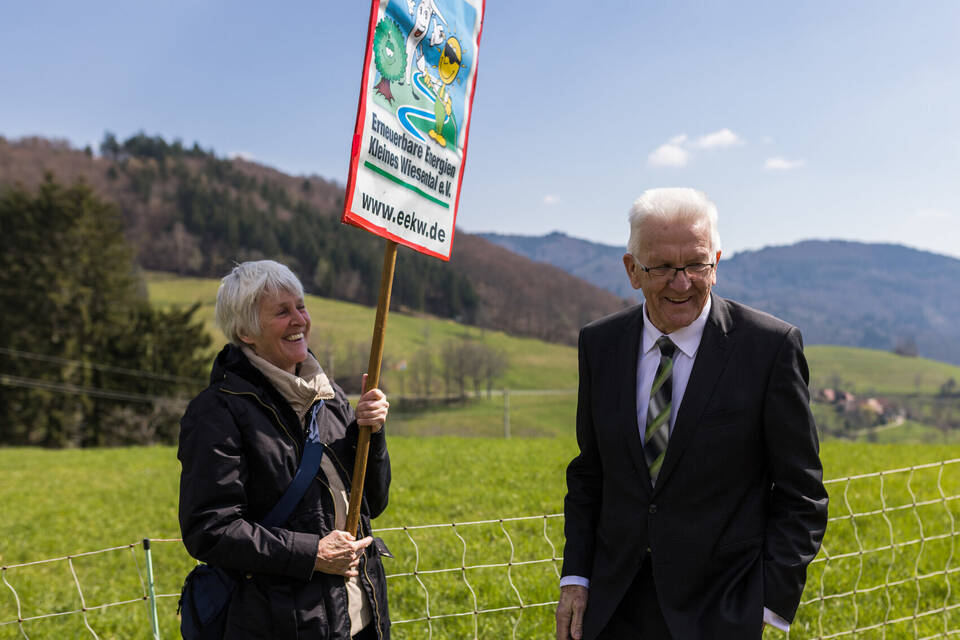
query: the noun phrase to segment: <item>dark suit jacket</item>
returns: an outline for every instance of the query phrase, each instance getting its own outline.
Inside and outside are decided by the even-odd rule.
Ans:
[[[763,606],[792,621],[805,583],[806,568],[819,549],[827,522],[827,496],[823,484],[816,429],[808,404],[808,372],[799,331],[774,317],[713,295],[709,317],[655,488],[649,478],[638,427],[636,389],[638,353],[643,322],[640,305],[587,325],[580,333],[577,437],[581,453],[568,465],[563,575],[584,575],[591,581],[584,623],[584,640],[593,640],[609,621],[646,555],[650,554],[659,603],[674,639],[685,640],[759,637]]]

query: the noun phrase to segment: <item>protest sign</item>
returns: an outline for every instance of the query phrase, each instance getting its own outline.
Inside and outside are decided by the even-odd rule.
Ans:
[[[398,243],[446,261],[450,258],[467,145],[470,116],[477,71],[477,52],[482,28],[484,0],[373,0],[342,221],[362,228],[386,238],[379,299],[364,390],[378,387],[387,319]],[[363,425],[359,430],[346,525],[346,531],[358,536],[361,503],[372,427]]]
[[[477,69],[477,53],[481,33],[484,0],[373,0],[364,67],[342,220],[444,261],[450,258],[464,165]]]

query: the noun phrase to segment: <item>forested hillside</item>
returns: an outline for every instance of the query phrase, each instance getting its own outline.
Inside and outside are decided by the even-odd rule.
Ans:
[[[343,187],[317,176],[293,177],[252,162],[219,157],[212,151],[141,133],[121,142],[108,132],[98,150],[72,150],[68,143],[37,138],[9,141],[0,138],[0,186],[21,183],[29,187],[39,184],[48,171],[64,184],[81,179],[97,194],[117,205],[140,267],[186,275],[221,277],[234,262],[267,257],[289,263],[311,294],[367,304],[376,304],[384,242],[371,234],[339,223],[343,202]],[[398,258],[393,293],[393,307],[448,317],[464,322],[572,344],[582,321],[621,309],[623,300],[570,275],[497,250],[483,240],[458,231],[450,265],[403,249]]]

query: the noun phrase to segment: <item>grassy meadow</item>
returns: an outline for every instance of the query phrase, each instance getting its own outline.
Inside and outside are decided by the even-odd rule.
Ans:
[[[176,512],[179,468],[174,447],[148,447],[124,449],[74,450],[0,449],[0,497],[5,517],[0,520],[0,565],[6,566],[138,542],[143,538],[179,538]],[[390,442],[394,476],[389,509],[373,524],[377,529],[548,514],[562,511],[563,469],[576,450],[572,439],[552,438],[518,439],[394,437]],[[88,607],[142,596],[138,571],[143,572],[143,553],[140,546],[72,560]],[[3,576],[18,592],[24,617],[81,608],[80,598],[67,562],[8,569]],[[101,638],[148,637],[149,625],[144,605],[135,603],[88,614],[91,625]],[[156,592],[176,593],[192,563],[179,543],[153,543]],[[437,531],[410,531],[421,550],[421,569],[459,564],[463,545],[449,530]],[[461,532],[468,543],[467,565],[509,560],[509,546],[498,526],[473,526]],[[424,611],[422,592],[414,579],[399,578],[390,582],[393,620],[421,617]],[[52,638],[83,637],[84,629],[80,614],[25,623],[28,637]],[[477,586],[490,585],[479,593],[480,607],[489,608],[513,595],[503,571],[480,569],[469,579]],[[514,570],[518,585],[526,585],[525,601],[547,602],[555,597],[556,586],[551,565],[537,568],[532,574],[549,579],[530,581],[531,571]],[[411,570],[417,551],[405,533],[387,531],[382,535],[398,559],[387,561],[388,574]],[[529,537],[529,526],[508,524],[519,554],[552,557],[548,543]],[[456,591],[445,576],[426,577],[434,615],[450,608],[444,597]],[[176,598],[164,598],[159,601],[162,636],[177,637]],[[17,618],[16,602],[10,589],[0,590],[0,624]],[[556,518],[549,531],[559,554],[562,549],[562,526]],[[414,625],[399,625],[396,637],[423,637]],[[15,624],[0,626],[0,638],[22,638]],[[496,613],[482,623],[499,626]],[[447,638],[467,637],[451,630]],[[434,632],[443,634],[444,622]]]
[[[545,560],[562,553],[562,518],[418,529],[422,525],[553,514],[562,511],[565,465],[577,449],[571,435],[553,438],[392,437],[389,444],[394,468],[390,507],[374,524],[397,558],[386,561],[388,574],[409,574],[416,567],[429,595],[430,616],[473,610],[473,597],[458,571],[430,574],[431,570],[506,563]],[[960,463],[937,468],[885,476],[882,495],[878,477],[831,483],[831,519],[823,553],[811,567],[807,590],[791,638],[809,638],[849,629],[854,619],[864,625],[956,603],[960,585],[942,575],[944,568],[956,569],[960,556],[949,533],[956,531],[960,505],[939,497],[960,495]],[[6,566],[154,539],[179,537],[176,514],[179,465],[171,446],[121,449],[52,451],[31,449],[0,449],[0,498],[5,515],[0,521],[0,564]],[[822,446],[826,477],[837,478],[960,457],[960,446],[913,446],[830,442]],[[514,605],[549,602],[556,598],[556,564],[548,562],[510,567],[515,593],[503,567],[466,569],[465,573],[482,610]],[[142,597],[143,550],[138,546],[72,560],[87,607]],[[80,597],[67,561],[4,570],[4,577],[18,592],[24,617],[81,608]],[[480,638],[518,638],[550,638],[553,607],[535,607],[477,616]],[[88,622],[100,638],[148,638],[149,626],[145,605],[137,602],[88,613]],[[175,593],[192,563],[177,542],[154,542],[155,585],[159,594]],[[411,574],[389,579],[392,620],[422,618],[427,610],[424,589]],[[396,625],[396,638],[472,638],[474,616]],[[26,622],[23,627],[30,638],[70,638],[87,636],[80,614]],[[945,624],[941,616],[926,616],[887,628],[886,638],[913,637],[914,622],[921,638],[936,634]],[[159,599],[162,637],[177,637],[176,598]],[[0,590],[0,623],[17,619],[16,602],[10,589]],[[0,638],[22,638],[16,624],[0,625]],[[946,623],[960,628],[960,618],[951,614]],[[903,579],[889,589],[867,590]],[[828,597],[857,589],[857,596]]]
[[[576,348],[467,327],[439,318],[393,312],[388,321],[383,379],[395,395],[404,388],[403,372],[397,365],[425,346],[438,350],[445,341],[467,335],[503,350],[510,357],[510,368],[497,386],[511,392],[425,406],[397,401],[388,426],[394,476],[389,509],[373,523],[397,558],[386,561],[392,620],[405,621],[430,615],[432,620],[396,624],[395,639],[521,638],[553,638],[553,606],[537,606],[472,616],[444,617],[466,611],[553,602],[557,596],[558,556],[562,554],[562,518],[509,519],[560,513],[565,489],[564,468],[576,451],[574,428],[577,377]],[[24,637],[16,623],[19,604],[22,617],[87,608],[86,621],[99,638],[149,638],[148,612],[143,603],[144,555],[140,540],[151,537],[157,593],[176,594],[193,562],[176,539],[179,465],[174,447],[80,450],[0,449],[0,574],[0,639]],[[960,628],[960,585],[956,581],[960,550],[954,548],[960,513],[960,464],[842,481],[835,479],[960,458],[960,437],[908,420],[870,434],[873,442],[825,441],[821,451],[831,499],[831,518],[823,550],[810,569],[807,590],[789,638],[813,638],[868,628],[842,637],[924,638]],[[807,347],[813,387],[841,386],[858,394],[934,395],[949,378],[960,380],[960,367],[882,352],[831,346]],[[340,350],[369,345],[375,310],[359,305],[307,296],[313,323],[311,346],[320,357],[344,358]],[[149,274],[150,300],[160,306],[199,304],[217,349],[224,339],[211,325],[217,281]],[[25,622],[22,629],[29,638],[93,637],[79,613]],[[161,638],[178,637],[175,596],[159,599]],[[118,550],[22,567],[9,566],[114,547]],[[507,406],[511,439],[503,438]],[[943,614],[924,614],[941,607],[958,607]],[[101,610],[98,604],[133,601]],[[872,625],[905,618],[882,628]]]

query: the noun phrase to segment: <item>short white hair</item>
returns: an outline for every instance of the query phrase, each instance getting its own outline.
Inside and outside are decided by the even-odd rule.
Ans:
[[[685,222],[693,224],[704,223],[708,226],[711,245],[711,255],[715,255],[721,248],[720,238],[717,226],[718,217],[716,205],[701,191],[690,188],[656,188],[645,191],[633,204],[629,213],[630,235],[627,245],[627,252],[637,258],[641,243],[642,226],[650,220]]]
[[[263,295],[278,295],[282,292],[292,293],[302,298],[304,294],[302,284],[289,268],[273,260],[245,261],[236,265],[227,276],[222,279],[217,295],[215,311],[215,324],[233,344],[242,345],[241,336],[261,336],[259,305]]]

